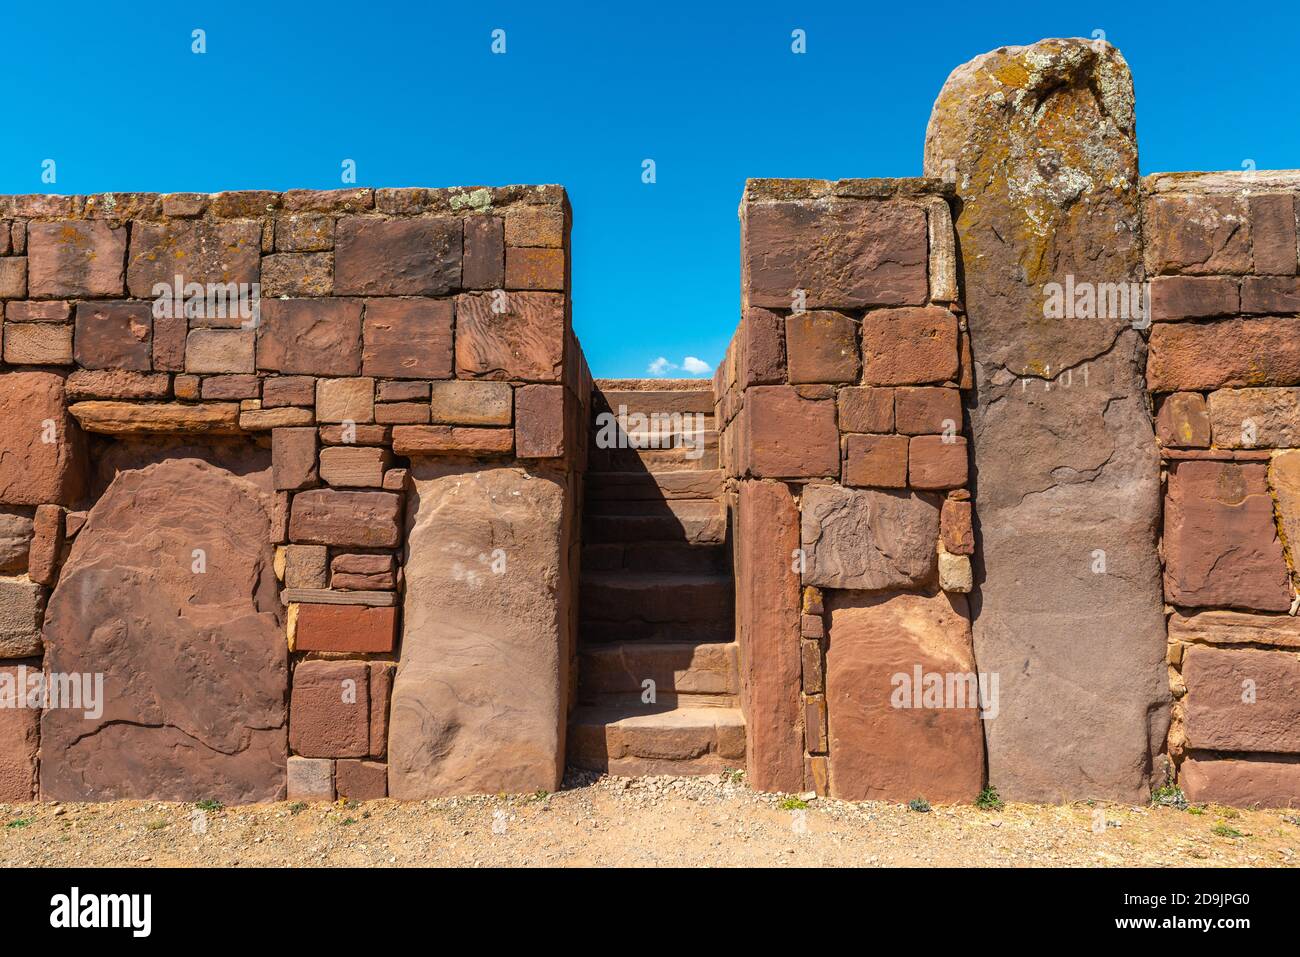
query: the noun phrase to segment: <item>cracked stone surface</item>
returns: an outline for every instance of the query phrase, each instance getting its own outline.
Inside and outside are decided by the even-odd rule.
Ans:
[[[389,796],[398,799],[421,799],[452,794],[549,791],[558,787],[563,768],[564,695],[568,672],[567,609],[565,605],[566,491],[561,480],[515,468],[450,464],[415,457],[412,461],[413,496],[409,499],[404,628],[400,660],[393,687],[389,733]]]
[[[937,99],[927,133],[925,174],[954,178],[962,206],[956,223],[966,283],[966,306],[975,362],[978,405],[970,412],[979,519],[973,644],[978,669],[1000,674],[1001,701],[998,717],[985,723],[990,781],[1005,800],[1042,801],[1099,798],[1139,801],[1162,770],[1159,754],[1169,722],[1160,571],[1156,549],[1159,509],[1157,450],[1143,392],[1144,341],[1129,319],[1046,319],[1043,309],[1049,283],[1131,283],[1141,279],[1139,196],[1131,77],[1121,54],[1107,45],[1078,40],[1046,40],[1028,47],[1002,48],[955,69]]]
[[[87,717],[85,709],[48,709],[42,714],[40,787],[43,799],[73,801],[132,799],[191,801],[211,798],[229,804],[282,800],[285,796],[287,652],[274,573],[270,518],[257,485],[197,459],[174,459],[119,473],[94,507],[75,541],[60,581],[49,601],[44,630],[47,673],[103,673],[102,714]]]

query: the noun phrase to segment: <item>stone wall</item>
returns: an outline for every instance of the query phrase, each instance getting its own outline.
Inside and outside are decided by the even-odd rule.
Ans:
[[[464,791],[554,789],[561,776],[577,553],[573,536],[591,381],[570,326],[567,199],[559,187],[0,197],[0,293],[4,314],[0,402],[8,425],[0,439],[0,649],[11,684],[35,674],[102,676],[102,708],[7,708],[0,712],[0,791],[5,799],[213,798],[224,801],[385,796],[413,797]]]
[[[1288,806],[1300,801],[1300,625],[1296,617],[1300,531],[1300,340],[1294,328],[1300,308],[1297,233],[1300,173],[1157,174],[1143,179],[1145,258],[1153,309],[1147,379],[1155,410],[1164,484],[1164,591],[1169,610],[1168,649],[1170,684],[1175,700],[1169,749],[1189,800]]]
[[[973,800],[984,783],[983,740],[975,710],[928,711],[889,705],[895,674],[974,672],[967,595],[971,589],[972,513],[961,389],[971,387],[970,351],[958,292],[950,188],[939,180],[749,181],[742,204],[742,320],[715,380],[722,465],[733,483],[737,581],[737,622],[751,785],[789,791],[809,789],[847,799],[909,799],[923,793],[939,801]]]

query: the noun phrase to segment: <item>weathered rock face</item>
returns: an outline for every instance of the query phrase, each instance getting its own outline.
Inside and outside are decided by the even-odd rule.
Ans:
[[[0,433],[0,504],[32,505],[52,502],[67,505],[73,505],[84,490],[86,466],[84,436],[65,409],[63,376],[44,370],[0,373],[0,419],[6,426]]]
[[[986,729],[990,781],[1005,799],[1050,800],[1097,797],[1139,801],[1148,791],[1168,724],[1160,571],[1155,546],[1159,511],[1157,451],[1143,393],[1141,337],[1123,313],[1104,319],[1047,319],[1044,308],[1052,282],[1129,283],[1140,279],[1138,184],[1131,77],[1118,51],[1079,40],[1046,40],[1029,47],[999,49],[954,70],[935,104],[927,136],[925,169],[929,176],[955,176],[961,211],[957,221],[978,395],[970,416],[981,533],[974,626],[975,653],[982,671],[1000,673],[1003,707]]]
[[[14,696],[0,711],[0,802],[26,802],[34,799],[37,776],[37,756],[39,736],[39,709],[19,706],[20,696],[26,693],[28,672],[39,672],[39,664],[29,664],[25,672],[16,664],[0,665],[0,673],[7,689],[11,689]]]
[[[254,484],[198,460],[176,459],[117,474],[78,535],[45,615],[46,672],[103,674],[102,714],[87,718],[84,709],[49,709],[42,714],[42,796],[51,800],[101,800],[142,798],[168,800],[217,799],[230,804],[282,799],[285,793],[287,656],[273,566],[271,519]]]
[[[826,655],[826,690],[829,721],[832,796],[847,800],[908,800],[921,796],[937,802],[968,802],[977,797],[984,783],[984,748],[979,695],[966,601],[962,595],[922,594],[865,595],[831,592],[829,642]],[[993,694],[985,705],[991,717],[996,715]]]
[[[1191,756],[1181,766],[1179,780],[1188,800],[1194,802],[1213,802],[1236,806],[1260,806],[1268,808],[1293,808],[1300,805],[1300,758],[1264,757],[1209,759]]]
[[[389,794],[396,799],[417,799],[452,794],[555,790],[562,776],[569,633],[562,597],[568,561],[564,485],[553,478],[515,468],[455,465],[417,457],[412,462],[413,497],[409,515],[403,642],[393,689],[389,733]]]
[[[1300,753],[1300,658],[1294,652],[1193,646],[1184,655],[1183,677],[1187,687],[1186,735],[1189,748],[1242,752]]]
[[[1258,462],[1181,461],[1170,472],[1166,501],[1164,538],[1166,595],[1172,604],[1187,607],[1234,607],[1266,611],[1288,611],[1292,598],[1288,572],[1274,519],[1274,507],[1267,483],[1267,463]]]
[[[940,504],[935,497],[921,493],[879,490],[855,490],[834,486],[811,486],[803,494],[801,539],[806,563],[803,583],[826,588],[873,590],[922,586],[934,578],[937,560],[935,547],[940,525]]]

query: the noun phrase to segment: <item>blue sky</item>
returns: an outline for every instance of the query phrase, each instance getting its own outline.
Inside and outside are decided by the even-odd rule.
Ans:
[[[596,376],[638,376],[656,359],[719,361],[737,322],[739,288],[737,206],[746,177],[917,176],[929,109],[949,70],[985,50],[1051,36],[1105,36],[1123,51],[1135,74],[1142,170],[1237,169],[1252,159],[1260,169],[1300,167],[1295,91],[1300,87],[1300,16],[1296,5],[1102,2],[1045,4],[748,2],[728,4],[652,2],[599,10],[596,3],[280,2],[2,2],[0,45],[6,92],[0,164],[0,192],[209,191],[236,188],[338,187],[341,161],[355,159],[361,186],[560,183],[568,187],[574,210],[574,325]],[[57,185],[40,184],[41,162],[56,159]],[[207,54],[189,52],[194,28],[207,31]],[[491,31],[506,30],[506,55],[491,54]],[[791,30],[806,30],[807,53],[791,53]],[[655,160],[657,183],[641,183],[642,160]]]

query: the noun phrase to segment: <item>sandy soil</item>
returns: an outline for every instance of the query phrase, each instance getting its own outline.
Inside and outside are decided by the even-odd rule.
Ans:
[[[1300,812],[1175,808],[1083,803],[1065,806],[1008,805],[1000,810],[935,806],[928,814],[895,804],[811,800],[805,809],[793,808],[797,800],[759,793],[718,777],[622,779],[575,774],[560,793],[530,796],[465,798],[409,803],[384,801],[305,805],[286,803],[203,811],[193,805],[151,802],[0,805],[0,866],[105,865],[172,866],[838,866],[1296,866],[1300,859]]]

